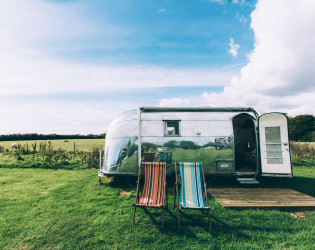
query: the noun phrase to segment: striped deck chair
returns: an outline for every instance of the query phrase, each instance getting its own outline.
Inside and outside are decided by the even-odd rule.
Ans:
[[[210,229],[212,228],[211,223],[209,210],[212,209],[208,205],[208,201],[207,197],[206,186],[202,163],[178,162],[180,163],[175,163],[176,187],[176,191],[174,201],[174,208],[178,210],[178,225],[180,229],[180,216],[179,209],[194,209],[207,210],[208,214],[208,220]],[[178,176],[177,167],[178,164],[180,176]],[[180,184],[180,197],[178,194],[179,190],[178,185]],[[175,206],[175,201],[177,198],[177,206]]]
[[[133,220],[132,225],[135,225],[135,220],[136,208],[139,207],[145,208],[144,207],[162,208],[163,210],[162,224],[162,228],[164,228],[164,212],[166,205],[165,206],[166,186],[166,162],[144,162],[140,165],[139,169],[137,187],[136,202],[132,205],[134,205],[134,209]],[[139,187],[141,172],[141,167],[144,167],[144,180],[143,189],[139,200]],[[148,224],[151,226],[155,226],[157,225],[152,225]],[[142,225],[148,225],[146,224],[139,224]]]

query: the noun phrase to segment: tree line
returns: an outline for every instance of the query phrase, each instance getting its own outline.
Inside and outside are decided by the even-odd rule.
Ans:
[[[29,134],[16,134],[0,135],[0,141],[14,141],[33,140],[48,140],[67,139],[103,139],[105,138],[105,134],[100,134],[96,135],[92,134],[84,135],[77,134],[69,135],[47,134],[27,133]]]
[[[307,115],[300,115],[293,117],[289,117],[288,123],[289,127],[289,132],[290,140],[295,141],[310,142],[314,142],[315,140],[315,118],[313,115],[309,115],[305,114]]]
[[[312,115],[307,114],[303,115],[299,115],[294,117],[289,117],[288,122],[289,128],[289,132],[290,140],[294,141],[315,142],[315,117]],[[68,135],[48,134],[46,135],[42,134],[31,133],[27,134],[18,134],[0,135],[0,141],[12,141],[35,140],[45,140],[68,139],[97,139],[101,138],[101,139],[105,138],[105,133],[97,135],[92,134],[84,135],[76,134],[72,135]]]

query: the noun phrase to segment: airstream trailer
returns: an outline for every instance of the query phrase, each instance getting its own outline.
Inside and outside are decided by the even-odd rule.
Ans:
[[[183,161],[194,162],[203,162],[205,174],[214,175],[235,176],[240,183],[257,183],[256,176],[292,177],[292,172],[288,133],[287,115],[280,113],[267,113],[260,116],[253,108],[223,108],[201,107],[196,108],[160,107],[142,107],[123,113],[113,120],[107,130],[103,160],[98,176],[111,175],[137,175],[139,165],[143,161],[164,161],[168,164],[169,174],[173,172],[175,162]]]

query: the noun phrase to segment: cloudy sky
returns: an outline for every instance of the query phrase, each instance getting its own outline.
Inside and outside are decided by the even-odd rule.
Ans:
[[[120,112],[142,106],[251,106],[261,111],[281,111],[293,116],[300,114],[315,114],[315,0],[255,0],[164,0],[160,1],[146,0],[26,0],[0,0],[0,134],[19,133],[33,133],[84,134],[105,132],[110,121]]]

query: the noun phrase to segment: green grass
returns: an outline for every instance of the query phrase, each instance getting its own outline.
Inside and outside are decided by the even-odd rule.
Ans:
[[[193,225],[178,231],[177,226],[177,216],[172,206],[173,202],[173,192],[171,180],[169,182],[168,210],[166,214],[165,230],[149,227],[131,226],[133,208],[131,204],[135,201],[135,188],[127,186],[125,178],[103,179],[103,185],[98,184],[97,170],[8,169],[0,167],[0,249],[36,249],[65,248],[69,249],[78,248],[83,249],[108,248],[138,248],[147,249],[156,248],[171,249],[175,248],[192,249],[270,249],[315,249],[315,211],[301,211],[306,215],[306,219],[297,219],[290,215],[291,210],[287,211],[273,210],[233,210],[222,208],[216,201],[211,201],[213,231],[200,227],[207,224],[207,216],[199,211],[186,211],[181,217],[184,225]],[[294,169],[295,177],[291,180],[284,181],[280,184],[274,181],[267,182],[269,186],[286,185],[300,191],[306,190],[309,194],[314,195],[315,177],[314,166],[309,167],[299,166]],[[161,210],[156,209],[145,211],[138,209],[137,220],[150,223],[154,217],[157,222],[161,222]],[[130,183],[135,183],[136,179],[130,179]]]
[[[56,150],[60,148],[64,150],[74,151],[74,142],[75,144],[75,149],[78,150],[91,150],[96,147],[99,148],[104,148],[105,140],[103,139],[67,139],[68,142],[65,142],[65,140],[51,140],[51,144],[54,149]],[[39,149],[40,143],[44,144],[48,144],[48,140],[39,140],[35,141],[0,141],[0,146],[4,147],[4,149],[11,149],[12,142],[13,143],[21,144],[21,146],[28,144],[29,149],[31,150],[32,148],[32,144],[37,144],[37,149]]]

